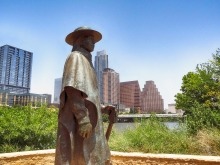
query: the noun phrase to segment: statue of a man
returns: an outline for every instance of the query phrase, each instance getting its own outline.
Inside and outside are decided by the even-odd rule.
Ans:
[[[113,107],[109,106],[105,107],[101,107],[98,86],[96,75],[92,63],[92,56],[90,52],[93,51],[95,43],[102,39],[102,35],[97,31],[93,30],[87,26],[83,26],[76,29],[71,33],[67,35],[66,40],[67,43],[73,46],[72,52],[67,58],[64,67],[62,82],[62,90],[60,96],[60,106],[58,120],[58,129],[55,160],[55,165],[110,165],[110,152],[103,129],[102,112],[110,111]]]

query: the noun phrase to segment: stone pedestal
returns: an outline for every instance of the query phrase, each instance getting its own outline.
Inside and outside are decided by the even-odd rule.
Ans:
[[[112,165],[219,165],[220,163],[220,156],[208,156],[188,155],[165,154],[152,154],[134,153],[130,153],[116,152],[112,151],[111,154]],[[32,151],[20,152],[8,153],[0,154],[0,164],[3,165],[53,165],[54,163],[55,149],[50,149],[52,150],[42,150]]]

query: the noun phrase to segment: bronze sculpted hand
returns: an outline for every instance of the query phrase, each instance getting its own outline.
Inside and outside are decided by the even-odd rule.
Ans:
[[[91,123],[87,123],[79,125],[79,132],[80,136],[82,136],[84,138],[89,138],[91,134],[92,130],[92,126]]]
[[[108,120],[109,118],[110,123],[115,123],[117,118],[117,114],[116,113],[115,107],[111,105],[106,105],[108,106],[102,106],[102,113],[109,115]]]
[[[75,89],[71,87],[68,86],[64,88],[67,95],[67,100],[68,100],[71,107],[71,109],[76,118],[78,122],[79,127],[79,131],[78,131],[81,137],[85,138],[89,138],[91,134],[92,130],[92,126],[90,122],[88,111],[88,110],[85,106],[84,97],[83,99],[81,91]]]

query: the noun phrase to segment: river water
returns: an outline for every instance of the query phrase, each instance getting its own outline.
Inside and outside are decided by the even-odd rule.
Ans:
[[[113,128],[117,131],[115,132],[119,132],[124,131],[129,128],[131,129],[135,129],[135,124],[138,124],[136,123],[115,123]],[[164,122],[164,123],[169,129],[173,129],[178,127],[179,123],[177,122]]]

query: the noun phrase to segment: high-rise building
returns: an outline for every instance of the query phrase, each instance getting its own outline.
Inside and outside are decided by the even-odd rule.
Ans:
[[[56,80],[55,78],[54,89],[54,99],[53,103],[58,103],[59,105],[60,101],[60,98],[59,100],[60,96],[62,83],[62,78],[57,78]]]
[[[146,81],[146,84],[145,84],[141,94],[141,112],[156,112],[163,111],[164,109],[164,102],[160,93],[156,87],[156,84],[155,86],[154,81]]]
[[[32,63],[33,53],[28,51],[23,50],[9,45],[5,45],[0,47],[0,89],[5,90],[9,90],[9,92],[14,93],[20,94],[25,93],[29,93],[30,91],[31,79]]]
[[[102,99],[99,101],[103,102],[102,97],[103,99],[103,90],[102,92],[103,88],[103,81],[102,83],[103,79],[103,72],[102,74],[103,69],[108,68],[108,55],[107,55],[105,50],[101,50],[103,51],[97,51],[97,55],[95,57],[95,70],[98,82],[99,91],[100,95],[100,99]]]
[[[103,94],[102,103],[107,104],[105,103],[114,104],[119,104],[120,102],[120,91],[119,78],[119,74],[114,71],[114,70],[109,68],[105,68],[103,71],[103,90],[102,88]]]
[[[141,93],[139,84],[137,80],[135,81],[121,82],[120,85],[120,102],[121,104],[125,104],[126,108],[139,108],[141,105]]]

